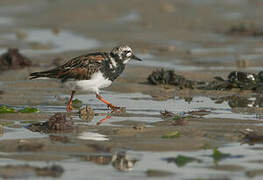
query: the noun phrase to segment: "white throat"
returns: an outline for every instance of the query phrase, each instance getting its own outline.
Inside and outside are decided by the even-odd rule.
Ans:
[[[124,59],[123,64],[127,64],[130,60],[130,58],[129,58],[125,60]]]

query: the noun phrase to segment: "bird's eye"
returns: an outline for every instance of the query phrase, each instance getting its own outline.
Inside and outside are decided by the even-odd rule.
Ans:
[[[130,57],[132,54],[133,53],[130,52],[126,53],[126,57]]]

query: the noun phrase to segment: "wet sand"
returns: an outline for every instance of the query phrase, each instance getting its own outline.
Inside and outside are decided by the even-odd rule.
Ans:
[[[261,144],[251,146],[244,144],[241,131],[248,129],[257,132],[262,132],[262,99],[259,93],[246,90],[234,89],[226,91],[183,89],[170,85],[150,85],[147,80],[152,71],[158,68],[171,69],[191,80],[211,82],[215,76],[227,77],[230,71],[237,70],[256,73],[262,69],[262,36],[253,36],[253,33],[229,34],[231,27],[243,24],[247,27],[261,27],[257,20],[262,18],[262,2],[237,0],[231,1],[155,1],[102,1],[98,2],[84,1],[42,1],[25,0],[21,1],[0,1],[0,14],[4,23],[0,30],[0,53],[5,52],[8,47],[18,47],[21,53],[32,59],[33,67],[1,72],[0,81],[0,105],[11,107],[18,111],[26,106],[39,108],[40,113],[0,113],[1,134],[0,139],[0,177],[9,176],[1,172],[13,167],[4,167],[8,165],[27,164],[35,167],[21,167],[37,173],[40,167],[46,168],[46,162],[60,165],[64,170],[54,168],[60,173],[58,177],[66,179],[87,177],[87,173],[94,172],[94,179],[100,179],[106,176],[116,179],[140,179],[156,177],[163,179],[175,178],[182,179],[194,179],[198,178],[213,179],[245,179],[249,177],[261,178],[262,172],[260,158]],[[120,43],[130,44],[138,56],[145,60],[141,63],[130,63],[123,74],[108,88],[102,92],[103,97],[117,105],[126,107],[126,112],[112,115],[105,105],[96,100],[95,95],[78,92],[76,97],[94,110],[95,116],[90,123],[78,117],[78,108],[70,114],[66,112],[65,108],[70,92],[62,87],[58,81],[38,80],[28,80],[27,76],[32,72],[46,70],[62,63],[69,58],[97,50],[108,50]],[[30,131],[27,127],[31,124],[46,121],[57,112],[66,113],[66,118],[74,123],[72,132],[53,132],[48,134]],[[178,155],[192,156],[200,160],[180,168],[176,164],[166,162],[163,158],[179,156]],[[211,155],[214,147],[233,156],[216,163]],[[175,119],[163,118],[160,112],[166,110],[175,113]],[[98,126],[95,124],[110,114],[111,118]],[[173,133],[179,136],[168,138]],[[31,177],[30,173],[21,176]],[[118,171],[127,171],[124,175]],[[16,178],[22,177],[18,174]]]

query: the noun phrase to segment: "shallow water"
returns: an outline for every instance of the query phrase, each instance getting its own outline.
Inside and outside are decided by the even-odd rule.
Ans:
[[[92,174],[93,179],[103,179],[107,177],[111,179],[129,179],[133,178],[140,179],[145,179],[147,176],[147,171],[150,170],[169,172],[168,174],[165,173],[160,175],[156,174],[148,177],[147,179],[169,179],[173,178],[180,179],[215,179],[219,178],[234,179],[247,179],[249,174],[247,172],[251,170],[260,169],[263,160],[259,158],[262,152],[256,148],[262,148],[262,145],[258,145],[252,146],[236,144],[229,144],[218,149],[223,153],[228,153],[232,155],[227,158],[216,161],[212,158],[213,150],[203,150],[192,152],[164,152],[118,151],[112,153],[83,154],[78,157],[90,157],[91,160],[82,160],[78,158],[71,158],[59,161],[52,161],[48,163],[61,165],[65,171],[61,178],[64,179],[84,179]],[[196,158],[200,162],[191,162],[179,165],[179,164],[165,161],[166,158],[176,158],[178,155]],[[23,161],[13,160],[6,158],[0,158],[1,160],[0,165],[12,165],[23,164]],[[45,162],[28,162],[28,164],[41,167],[47,165]],[[106,158],[109,159],[102,164],[101,165],[99,159]],[[254,175],[254,179],[261,179],[261,175]],[[15,154],[13,153],[6,153],[2,155]],[[130,169],[124,169],[128,165]]]
[[[255,107],[259,105],[256,105],[257,98],[252,98],[246,103],[236,104],[233,103],[239,100],[242,102],[245,98],[237,97],[235,101],[226,98],[225,101],[219,102],[217,100],[202,96],[198,97],[193,97],[191,101],[187,101],[183,98],[177,97],[163,101],[157,101],[153,100],[151,96],[138,93],[130,94],[132,93],[127,94],[119,93],[106,92],[102,95],[111,102],[120,106],[125,106],[128,113],[138,114],[153,115],[157,115],[161,113],[159,112],[165,110],[180,114],[187,114],[188,112],[195,111],[205,110],[209,112],[209,114],[203,117],[208,118],[231,118],[236,119],[255,120],[259,120],[256,113],[237,112],[233,112],[231,108],[242,107],[251,107],[251,104],[255,104]],[[76,98],[82,100],[84,104],[89,104],[94,108],[101,112],[105,111],[105,105],[99,101],[92,95],[77,95]],[[128,120],[141,121],[152,122],[161,121],[161,119],[152,117],[147,118],[129,117],[124,117]],[[124,118],[114,117],[107,122],[112,122],[120,120]]]
[[[26,139],[37,138],[41,138],[48,137],[48,135],[37,133],[39,132],[33,132],[25,128],[13,128],[5,127],[4,130],[4,132],[2,136],[0,136],[0,140],[4,140],[19,139]]]
[[[139,93],[118,93],[103,91],[102,96],[109,101],[118,106],[125,107],[128,114],[123,116],[122,115],[118,116],[113,115],[102,124],[106,126],[124,126],[118,124],[119,122],[128,121],[139,123],[154,123],[163,121],[159,113],[166,110],[175,113],[179,116],[190,116],[193,112],[206,111],[205,115],[193,115],[197,118],[207,118],[205,119],[214,118],[244,120],[255,120],[259,122],[258,126],[261,126],[262,119],[262,113],[260,109],[263,105],[261,96],[249,97],[250,98],[235,96],[230,96],[218,98],[212,98],[200,96],[194,97],[190,99],[185,99],[181,97],[176,97],[162,101],[155,101],[150,95],[146,95]],[[88,105],[93,109],[96,114],[91,122],[85,121],[78,116],[78,109],[73,110],[74,114],[71,116],[76,125],[85,125],[83,126],[96,125],[101,120],[105,118],[111,112],[105,104],[96,99],[95,95],[91,94],[87,95],[78,94],[74,97],[81,100],[83,104],[82,107]],[[50,116],[57,112],[66,113],[65,105],[61,106],[49,105],[39,105],[34,107],[39,109],[41,113],[48,113]],[[24,108],[24,106],[11,106],[18,111]],[[69,97],[69,95],[61,95],[60,98],[64,99]],[[29,137],[33,137],[35,134],[28,134]]]
[[[263,107],[263,100],[261,96],[249,97],[229,96],[217,98],[212,98],[201,96],[194,97],[189,100],[182,97],[178,97],[176,96],[167,100],[161,101],[154,100],[150,95],[146,95],[139,93],[117,93],[105,91],[101,93],[103,97],[117,106],[126,107],[126,112],[130,114],[128,117],[116,116],[112,117],[104,123],[109,126],[113,122],[119,122],[125,120],[140,122],[157,122],[163,120],[157,116],[161,114],[159,113],[166,110],[181,115],[186,115],[190,112],[199,111],[206,111],[208,115],[201,116],[205,118],[212,118],[254,120],[262,120],[259,116],[262,112],[257,109]],[[94,109],[95,113],[109,113],[111,112],[104,103],[100,102],[93,94],[84,95],[78,94],[74,97],[82,101],[83,105],[88,105]],[[58,112],[66,112],[65,106],[43,105],[33,106],[41,111],[40,112],[52,114]],[[94,125],[105,116],[98,115],[88,124]],[[79,117],[73,114],[73,119],[77,121],[82,121]],[[69,95],[61,95],[60,98],[65,99],[69,98]],[[18,106],[11,106],[18,110],[25,108]],[[78,112],[77,108],[74,112]],[[85,124],[88,122],[82,122]]]

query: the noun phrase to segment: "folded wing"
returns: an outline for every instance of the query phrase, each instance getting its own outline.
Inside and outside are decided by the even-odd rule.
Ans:
[[[68,61],[64,64],[53,69],[47,71],[37,72],[31,73],[29,78],[32,79],[43,77],[54,78],[59,79],[63,82],[67,81],[68,79],[83,80],[89,80],[94,73],[100,70],[100,69],[102,65],[107,59],[106,53],[94,53],[92,54],[84,55],[77,57],[74,58]]]

